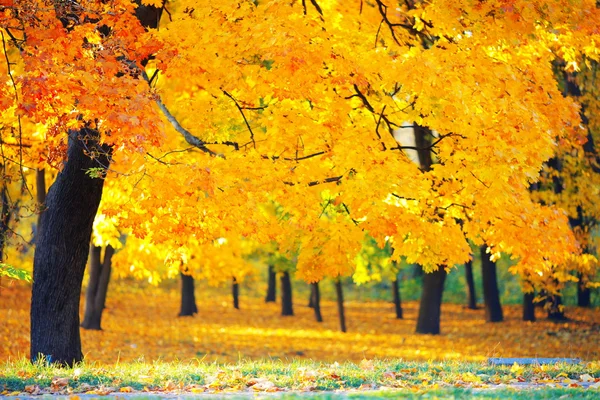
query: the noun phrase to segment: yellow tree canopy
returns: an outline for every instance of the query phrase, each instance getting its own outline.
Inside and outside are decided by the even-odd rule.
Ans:
[[[570,71],[577,68],[583,57],[598,60],[599,14],[595,1],[579,0],[402,1],[382,0],[239,1],[142,0],[142,5],[164,7],[158,30],[145,30],[134,15],[137,5],[129,0],[99,1],[2,0],[0,19],[5,44],[24,67],[15,74],[2,76],[2,126],[14,126],[17,118],[44,125],[45,161],[57,165],[66,142],[65,131],[85,125],[97,129],[115,152],[103,211],[135,235],[177,248],[193,243],[211,243],[220,238],[250,237],[261,242],[279,241],[279,251],[298,250],[298,273],[309,281],[348,272],[367,232],[381,244],[391,242],[395,258],[403,256],[429,270],[466,261],[471,255],[467,240],[488,245],[492,254],[507,252],[519,261],[513,269],[545,282],[551,274],[564,274],[579,245],[570,230],[565,210],[532,202],[528,186],[537,179],[542,164],[554,154],[558,143],[581,147],[587,135],[581,128],[577,100],[561,95],[551,64],[559,58]],[[414,124],[435,130],[424,149],[432,151],[435,163],[430,170],[420,170],[404,152],[410,146],[397,141],[393,131]],[[273,212],[268,204],[278,204],[286,213]],[[35,134],[18,127],[21,137]]]

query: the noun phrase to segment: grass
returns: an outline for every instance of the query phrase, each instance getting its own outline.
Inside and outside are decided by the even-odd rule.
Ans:
[[[482,398],[501,398],[493,396],[510,394],[512,388],[500,388],[499,384],[512,385],[524,381],[541,385],[544,389],[526,390],[531,396],[563,393],[576,394],[585,380],[597,387],[580,391],[582,396],[600,393],[600,378],[594,383],[600,372],[600,363],[593,363],[574,365],[562,364],[543,366],[493,366],[481,363],[439,362],[421,363],[417,362],[364,360],[359,363],[330,364],[306,361],[242,361],[232,364],[205,363],[197,360],[192,362],[154,363],[141,362],[123,363],[112,366],[82,363],[72,368],[60,368],[46,365],[42,362],[32,364],[24,360],[3,363],[0,369],[0,392],[5,395],[10,394],[36,393],[72,394],[83,393],[98,394],[130,391],[155,395],[163,393],[177,394],[192,393],[262,393],[288,391],[307,393],[315,391],[341,392],[350,397],[361,396],[389,397],[404,394],[413,396],[426,393],[430,396],[451,396],[476,395]],[[557,389],[547,385],[572,385],[574,387]]]

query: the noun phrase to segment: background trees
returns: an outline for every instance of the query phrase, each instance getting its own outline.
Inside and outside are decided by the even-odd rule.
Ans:
[[[32,332],[37,332],[51,298],[70,304],[70,342],[56,350],[53,343],[39,344],[39,334],[32,335],[32,357],[40,353],[66,364],[79,360],[76,307],[93,218],[104,181],[111,194],[102,211],[124,231],[153,246],[164,246],[171,264],[190,268],[214,281],[242,280],[244,274],[224,261],[243,254],[248,237],[260,244],[276,243],[283,256],[297,255],[296,274],[309,282],[350,274],[367,232],[382,247],[388,242],[394,249],[391,260],[420,264],[438,289],[432,291],[433,307],[438,310],[446,270],[472,257],[469,241],[484,246],[494,260],[503,252],[516,260],[511,270],[526,276],[530,286],[554,294],[573,274],[589,275],[591,257],[579,255],[579,244],[569,225],[567,213],[549,202],[535,202],[529,190],[544,162],[554,156],[558,147],[580,150],[588,135],[581,127],[577,99],[561,94],[552,65],[560,61],[568,73],[577,69],[581,59],[595,60],[598,11],[594,2],[557,0],[472,3],[466,1],[402,2],[322,1],[303,3],[217,1],[135,2],[120,0],[107,5],[95,1],[46,3],[28,0],[3,5],[0,26],[4,31],[6,48],[19,59],[20,69],[13,76],[10,61],[4,78],[2,120],[11,126],[13,138],[41,138],[38,158],[81,180],[75,187],[94,198],[79,211],[66,211],[71,199],[58,197],[71,178],[59,178],[48,194],[36,256]],[[62,221],[82,234],[76,244],[44,223],[61,210],[74,222]],[[45,256],[54,239],[61,243],[65,274]],[[44,291],[54,273],[74,280],[59,285],[61,294]],[[415,143],[405,144],[394,132],[411,126],[416,131]],[[79,155],[65,159],[66,148],[79,142]],[[81,162],[86,155],[85,173],[71,169],[69,163]],[[412,162],[404,150],[417,150],[420,166]],[[41,126],[38,131],[23,128],[21,120]],[[203,264],[197,268],[190,260],[193,254]]]

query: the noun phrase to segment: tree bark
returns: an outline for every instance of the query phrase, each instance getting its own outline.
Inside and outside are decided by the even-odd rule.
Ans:
[[[503,321],[503,311],[500,301],[498,285],[497,281],[496,264],[495,262],[491,261],[489,254],[486,253],[486,246],[481,246],[480,248],[482,271],[483,288],[484,298],[485,314],[487,322],[499,322]]]
[[[236,309],[240,309],[239,304],[239,284],[236,279],[235,277],[233,278],[232,287],[233,307]]]
[[[320,307],[320,296],[319,283],[317,282],[313,282],[315,283],[311,283],[311,299],[312,307],[314,311],[315,315],[315,318],[317,322],[322,322],[323,320]]]
[[[474,310],[477,309],[477,305],[476,292],[473,274],[472,263],[472,259],[465,264],[465,276],[468,290],[467,295],[468,295],[467,300],[467,307]]]
[[[110,161],[110,148],[105,145],[98,145],[98,133],[85,127],[84,130],[69,132],[67,160],[48,193],[46,200],[46,210],[42,213],[34,260],[34,267],[30,318],[31,322],[31,346],[30,351],[32,362],[42,357],[48,362],[67,365],[82,361],[82,356],[79,326],[79,306],[82,281],[89,249],[93,222],[101,199],[104,179],[90,177],[87,172],[92,168],[106,168]],[[86,153],[91,151],[97,153],[93,160]]]
[[[294,316],[293,307],[292,288],[290,275],[287,271],[282,273],[280,280],[281,286],[281,293],[282,309],[281,316]]]
[[[522,316],[523,321],[529,321],[533,322],[536,320],[535,313],[535,306],[534,301],[535,293],[532,292],[528,293],[523,293],[523,318]]]
[[[84,329],[97,330],[101,330],[101,321],[106,299],[112,266],[112,257],[114,253],[113,247],[109,245],[105,250],[104,259],[101,263],[102,257],[102,248],[97,246],[92,246],[90,252],[90,277],[86,293],[86,302],[84,319],[81,325]]]
[[[179,317],[187,316],[191,316],[195,315],[198,311],[195,298],[195,285],[194,278],[190,275],[180,273],[181,279],[181,300],[180,311],[178,315]]]
[[[346,326],[345,313],[344,305],[343,288],[342,284],[341,279],[337,279],[335,283],[336,292],[337,298],[337,304],[338,312],[340,327],[340,332],[347,332]]]
[[[273,265],[269,265],[268,270],[268,284],[267,291],[265,299],[265,302],[275,302],[276,300],[276,273]]]
[[[578,303],[577,303],[579,307],[584,307],[588,308],[591,307],[591,293],[590,288],[585,286],[585,282],[583,279],[583,274],[578,275],[579,280],[577,286],[577,299]]]
[[[36,199],[38,207],[38,213],[39,211],[37,222],[36,233],[35,237],[37,238],[37,232],[39,232],[41,220],[41,216],[45,208],[46,196],[45,170],[46,169],[37,169],[36,172]]]
[[[403,317],[403,312],[401,302],[401,298],[399,284],[398,276],[396,276],[396,278],[392,283],[392,287],[393,301],[395,310],[396,318],[398,319],[402,319]]]
[[[441,308],[444,285],[447,273],[444,266],[439,266],[437,270],[430,273],[425,273],[423,277],[423,286],[420,303],[416,329],[416,333],[427,334],[440,334],[440,324]]]

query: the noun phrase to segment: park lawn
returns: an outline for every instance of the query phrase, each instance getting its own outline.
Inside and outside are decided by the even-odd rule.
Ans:
[[[364,360],[358,363],[322,363],[310,361],[241,361],[230,364],[198,362],[134,362],[108,366],[97,363],[83,363],[71,368],[48,366],[41,362],[34,364],[21,360],[0,364],[0,394],[18,396],[47,394],[70,395],[144,394],[149,396],[176,395],[208,393],[220,394],[229,393],[245,394],[262,393],[305,394],[316,393],[376,397],[386,397],[402,395],[415,396],[425,393],[443,396],[479,395],[483,396],[502,395],[510,397],[528,392],[531,398],[541,394],[600,395],[600,364],[594,362],[575,365],[562,364],[527,366],[493,366],[482,363],[452,361],[442,362],[419,362]]]

